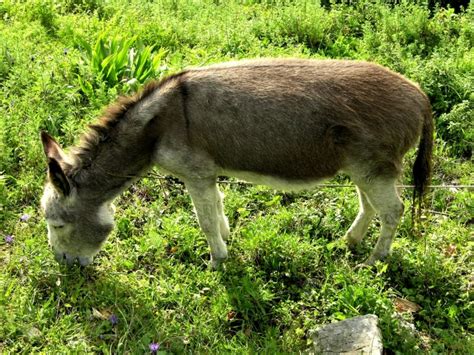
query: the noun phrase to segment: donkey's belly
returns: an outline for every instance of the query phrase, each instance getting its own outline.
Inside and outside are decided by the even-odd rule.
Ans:
[[[276,189],[288,191],[295,191],[308,190],[312,188],[320,183],[324,180],[323,178],[303,179],[295,179],[261,174],[253,172],[246,171],[220,170],[219,175],[234,177],[241,180],[255,184],[268,186]]]
[[[221,175],[237,178],[248,182],[270,186],[278,189],[289,190],[293,191],[298,190],[308,189],[316,185],[325,179],[334,175],[342,168],[339,163],[331,167],[331,171],[322,169],[320,166],[311,171],[302,169],[292,161],[288,161],[284,168],[282,164],[278,169],[265,169],[264,163],[260,166],[243,162],[244,159],[235,152],[232,166],[223,166],[211,155],[201,150],[194,150],[185,144],[177,145],[171,142],[163,142],[156,151],[153,158],[154,163],[167,172],[184,180],[190,180],[214,178]],[[247,168],[240,168],[244,166]]]

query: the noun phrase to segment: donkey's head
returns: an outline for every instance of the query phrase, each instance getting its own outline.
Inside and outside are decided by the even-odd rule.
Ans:
[[[43,131],[41,137],[45,153],[48,160],[48,176],[41,201],[41,206],[44,211],[48,227],[48,233],[49,243],[53,249],[57,262],[72,264],[77,261],[82,265],[90,264],[113,227],[113,206],[108,202],[97,202],[98,200],[82,196],[80,189],[68,173],[72,165],[69,158],[54,139]]]

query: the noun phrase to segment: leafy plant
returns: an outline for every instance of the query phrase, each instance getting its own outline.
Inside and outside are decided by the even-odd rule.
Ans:
[[[98,0],[64,0],[61,5],[62,10],[66,12],[75,13],[79,13],[83,12],[88,13],[93,13],[97,11],[100,15],[103,11],[104,5],[102,1]]]
[[[1,82],[6,79],[11,68],[14,64],[14,60],[9,52],[7,48],[0,48],[0,82]]]
[[[85,59],[96,76],[96,80],[100,82],[105,82],[107,86],[112,88],[122,84],[125,92],[136,88],[139,84],[143,84],[148,79],[156,74],[159,68],[162,58],[166,55],[167,51],[161,47],[158,52],[154,52],[154,46],[144,46],[135,36],[128,38],[117,37],[107,38],[107,33],[101,33],[93,46],[80,37],[75,38],[78,46],[85,50]],[[93,85],[84,78],[78,75],[79,84],[84,92],[89,93],[93,89]]]
[[[474,102],[466,100],[454,106],[451,112],[441,115],[438,120],[438,131],[440,135],[445,141],[450,143],[450,148],[453,153],[458,156],[462,156],[467,158],[471,158],[474,145]]]
[[[33,1],[28,5],[29,11],[29,17],[33,20],[39,20],[41,24],[45,29],[47,33],[53,35],[57,30],[57,20],[56,5],[54,2],[47,0],[49,1]]]

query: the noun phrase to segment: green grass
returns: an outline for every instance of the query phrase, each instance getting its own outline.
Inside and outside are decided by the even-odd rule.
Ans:
[[[366,313],[379,315],[386,350],[390,353],[473,353],[472,269],[472,228],[474,207],[471,189],[434,189],[428,201],[422,233],[413,233],[408,212],[402,220],[390,259],[370,270],[354,268],[370,252],[379,231],[376,220],[357,254],[350,253],[340,239],[357,213],[357,200],[353,188],[324,188],[297,194],[270,190],[264,187],[222,183],[232,234],[229,241],[230,257],[224,269],[214,272],[208,268],[208,246],[193,214],[190,199],[182,185],[171,179],[144,178],[117,199],[116,229],[93,265],[86,268],[63,268],[56,264],[47,245],[45,221],[38,208],[46,169],[38,132],[45,128],[66,146],[74,143],[85,128],[111,100],[152,78],[160,78],[188,66],[256,56],[366,59],[381,63],[418,82],[431,98],[436,122],[435,184],[472,184],[474,177],[472,166],[474,56],[473,6],[463,12],[424,6],[425,1],[400,1],[394,6],[375,0],[320,7],[317,1],[132,1],[126,4],[120,1],[4,1],[0,3],[0,256],[0,353],[65,353],[69,352],[146,353],[151,342],[160,342],[162,352],[222,353],[296,353],[309,347],[310,331],[318,325]],[[396,298],[406,298],[422,307],[416,312],[397,315]],[[408,332],[401,318],[414,325],[416,333]],[[405,190],[406,211],[410,210],[410,190]],[[345,176],[338,176],[333,183],[347,183]],[[3,240],[6,235],[14,235],[11,245]],[[108,319],[113,313],[119,319],[115,325]],[[410,183],[408,167],[402,183]],[[27,221],[19,220],[24,213],[31,216]],[[413,152],[405,159],[411,167]]]

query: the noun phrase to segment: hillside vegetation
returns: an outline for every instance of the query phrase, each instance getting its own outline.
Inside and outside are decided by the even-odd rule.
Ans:
[[[146,353],[151,343],[159,344],[162,353],[255,353],[294,353],[309,348],[312,330],[321,324],[367,313],[378,314],[387,353],[474,353],[472,340],[473,312],[470,298],[474,280],[472,256],[473,194],[467,186],[473,184],[472,152],[474,137],[474,5],[456,10],[437,7],[433,1],[322,1],[208,1],[30,0],[24,1],[3,0],[0,9],[0,353]],[[223,271],[210,271],[207,242],[199,229],[186,188],[174,178],[159,178],[156,172],[136,183],[117,199],[116,228],[93,265],[85,268],[58,266],[47,244],[46,223],[38,207],[47,168],[38,133],[45,129],[66,147],[74,144],[82,133],[118,95],[132,93],[149,80],[162,78],[186,67],[252,57],[352,58],[381,63],[418,83],[430,97],[436,126],[433,184],[452,187],[431,189],[418,231],[413,230],[410,214],[405,212],[390,258],[371,269],[355,268],[370,252],[378,235],[379,223],[375,220],[361,248],[353,255],[341,239],[359,210],[354,187],[324,187],[302,193],[283,192],[227,180],[221,183],[232,231],[229,242],[230,257]],[[415,151],[408,154],[402,184],[411,184],[410,173]],[[410,211],[412,190],[403,189],[406,211]],[[348,178],[340,174],[330,184],[350,185]]]

